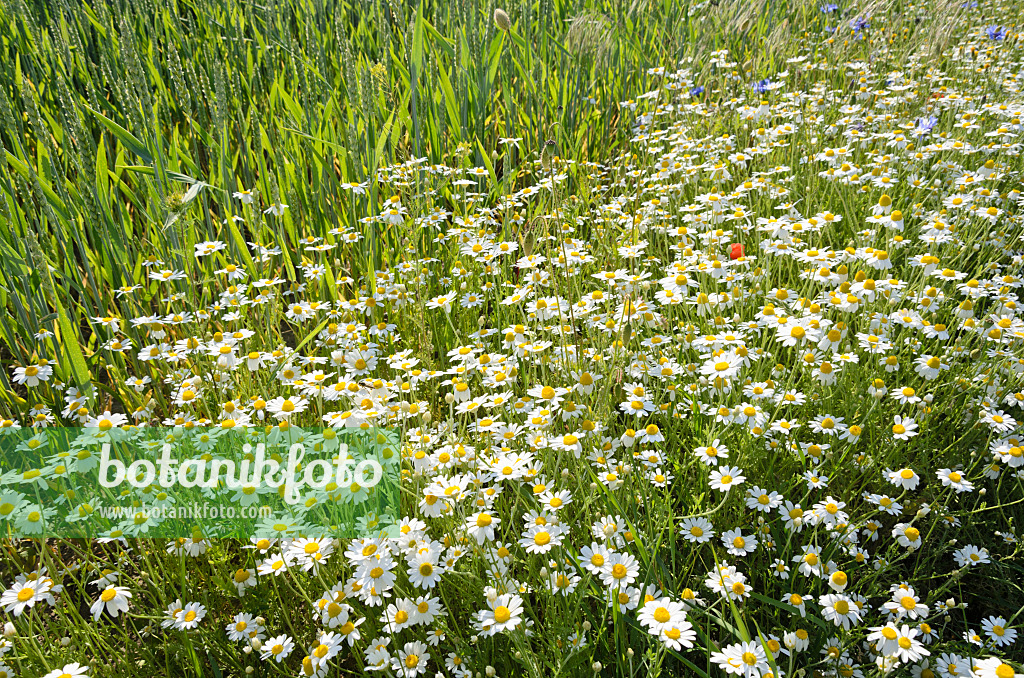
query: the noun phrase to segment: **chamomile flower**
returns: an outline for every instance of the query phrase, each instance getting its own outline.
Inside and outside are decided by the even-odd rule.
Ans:
[[[722,492],[727,492],[732,488],[741,484],[747,479],[742,475],[742,471],[739,467],[721,466],[710,473],[709,483],[712,489]]]
[[[105,611],[110,617],[117,617],[120,613],[128,611],[129,605],[128,601],[132,597],[132,593],[127,587],[121,586],[109,585],[101,591],[97,599],[90,608],[94,621],[98,621]]]

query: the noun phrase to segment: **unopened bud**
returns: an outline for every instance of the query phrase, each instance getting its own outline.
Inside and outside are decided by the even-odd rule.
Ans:
[[[493,18],[495,23],[500,30],[507,31],[511,30],[511,20],[507,13],[502,8],[496,8],[494,11]]]

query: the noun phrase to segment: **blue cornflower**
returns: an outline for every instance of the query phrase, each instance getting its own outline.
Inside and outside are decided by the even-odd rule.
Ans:
[[[837,11],[840,7],[836,4],[832,3],[824,3],[819,8],[822,13],[828,13]]]
[[[986,30],[987,35],[990,40],[999,41],[1004,40],[1006,36],[1006,31],[1002,27],[997,25],[992,25],[994,26],[989,26]]]
[[[938,123],[938,118],[935,116],[929,116],[926,118],[919,118],[914,132],[916,136],[923,136],[928,134]]]
[[[689,91],[690,97],[697,97],[705,91],[705,87],[699,85],[692,87]]]
[[[870,27],[870,19],[863,17],[857,17],[850,20],[849,23],[850,28],[854,31],[855,35],[859,35],[864,30]]]
[[[752,86],[754,90],[758,93],[762,93],[768,90],[773,83],[767,78],[756,83]]]

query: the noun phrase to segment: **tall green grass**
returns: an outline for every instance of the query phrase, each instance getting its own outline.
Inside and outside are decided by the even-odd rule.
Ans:
[[[674,67],[682,59],[721,85],[727,73],[713,73],[706,60],[711,50],[726,49],[740,69],[770,72],[798,45],[802,30],[821,22],[814,5],[800,0],[716,4],[669,0],[552,0],[504,5],[513,22],[511,32],[500,31],[491,18],[497,5],[476,1],[406,3],[293,0],[271,3],[212,0],[57,2],[10,0],[0,10],[0,263],[0,304],[10,319],[0,326],[0,349],[5,360],[25,362],[38,344],[33,335],[46,328],[68,338],[57,370],[64,381],[82,383],[103,374],[85,318],[108,315],[115,288],[146,283],[142,259],[154,255],[172,268],[186,269],[194,242],[223,239],[237,262],[252,265],[244,242],[285,242],[283,274],[292,277],[302,255],[297,234],[327,236],[329,230],[377,212],[384,196],[374,177],[381,166],[413,159],[487,167],[491,194],[508,192],[530,180],[531,160],[550,139],[557,153],[578,160],[597,160],[631,152],[619,102],[647,89],[649,66]],[[345,264],[355,276],[392,260],[400,250],[400,234],[363,225],[366,247]],[[241,189],[255,190],[262,205],[280,201],[291,206],[283,218],[267,217],[255,208],[237,225],[223,206]],[[365,196],[354,196],[342,184],[369,180]],[[502,136],[523,139],[513,153],[497,143]]]

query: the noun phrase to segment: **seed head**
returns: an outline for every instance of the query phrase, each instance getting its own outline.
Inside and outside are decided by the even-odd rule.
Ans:
[[[508,32],[511,28],[511,20],[507,13],[502,8],[495,8],[493,17],[495,23],[499,29]]]

